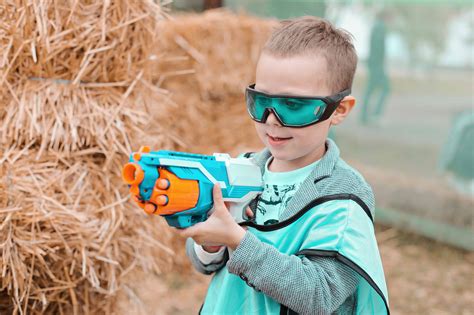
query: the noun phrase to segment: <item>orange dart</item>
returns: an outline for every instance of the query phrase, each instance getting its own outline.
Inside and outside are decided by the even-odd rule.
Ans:
[[[144,208],[145,212],[148,212],[146,213],[151,214],[155,212],[157,208],[157,206],[151,203],[147,203]]]
[[[159,189],[165,190],[169,188],[170,184],[169,180],[167,179],[158,179],[156,182],[156,187]]]
[[[165,206],[168,202],[168,197],[165,195],[160,195],[156,197],[155,196],[155,201],[158,206]]]
[[[141,157],[141,153],[136,152],[132,154],[134,155],[133,156],[134,160],[139,161],[140,161]]]
[[[148,153],[151,151],[149,146],[142,146],[139,150],[139,152]]]

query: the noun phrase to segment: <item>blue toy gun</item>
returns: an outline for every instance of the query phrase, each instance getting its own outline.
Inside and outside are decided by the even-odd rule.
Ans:
[[[249,203],[259,194],[263,191],[263,186],[260,169],[247,158],[231,158],[228,154],[216,153],[212,156],[163,150],[150,152],[150,148],[146,146],[131,154],[129,162],[123,167],[122,174],[123,179],[129,186],[132,197],[137,204],[148,213],[162,215],[170,226],[181,228],[185,228],[206,220],[213,205],[212,191],[214,184],[218,183],[222,190],[223,200],[230,203],[229,209],[236,222],[241,222],[246,219],[245,210]]]

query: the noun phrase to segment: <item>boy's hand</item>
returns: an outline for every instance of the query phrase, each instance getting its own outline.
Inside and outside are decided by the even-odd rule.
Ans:
[[[203,248],[206,252],[211,253],[215,253],[219,251],[222,247],[223,246],[210,246],[202,245]],[[251,219],[254,215],[252,211],[249,207],[247,207],[246,212],[247,217]],[[246,227],[242,227],[246,230],[247,230]]]
[[[186,229],[180,230],[177,232],[184,237],[191,237],[198,244],[206,244],[205,251],[208,246],[224,245],[234,250],[238,246],[245,235],[246,231],[234,221],[222,198],[222,193],[220,187],[216,184],[213,188],[214,211],[206,221],[196,224]]]

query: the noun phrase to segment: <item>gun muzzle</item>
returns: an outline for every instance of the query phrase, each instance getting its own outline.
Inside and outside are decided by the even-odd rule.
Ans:
[[[138,185],[143,181],[144,177],[144,173],[140,166],[135,163],[132,162],[125,164],[122,171],[122,175],[123,179],[127,184],[132,185]]]

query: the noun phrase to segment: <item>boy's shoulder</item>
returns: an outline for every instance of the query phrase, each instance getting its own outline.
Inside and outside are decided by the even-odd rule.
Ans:
[[[361,173],[356,169],[350,165],[344,160],[341,158],[339,158],[335,165],[334,169],[331,175],[334,179],[340,182],[344,182],[354,188],[362,186],[366,186],[370,188],[369,184],[367,182]]]
[[[327,195],[348,194],[354,196],[362,201],[369,208],[373,217],[375,210],[375,204],[374,195],[371,187],[364,178],[355,168],[351,166],[345,161],[339,157],[329,177],[326,178],[322,181],[316,183],[316,189],[323,195]]]

